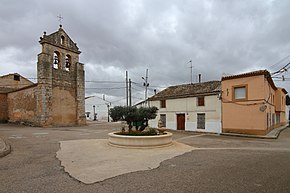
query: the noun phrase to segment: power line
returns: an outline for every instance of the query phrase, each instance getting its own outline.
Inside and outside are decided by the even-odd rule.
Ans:
[[[92,89],[105,90],[110,90],[119,89],[123,89],[127,87],[107,87],[109,88],[103,87],[98,87],[100,88],[94,87],[96,88],[92,87],[88,87],[90,88],[84,88],[87,89]]]
[[[290,54],[280,60],[274,64],[268,67],[268,69],[273,69],[277,66],[282,62],[288,58],[290,57]]]
[[[123,85],[124,81],[118,81],[102,80],[87,80],[83,82],[94,83],[113,83],[120,84],[122,83]],[[40,78],[30,77],[25,79],[34,80],[62,80],[64,79],[50,78]],[[73,81],[77,81],[75,80],[70,80]]]

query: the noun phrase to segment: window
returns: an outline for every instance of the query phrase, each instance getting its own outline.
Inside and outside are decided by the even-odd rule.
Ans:
[[[160,103],[160,108],[166,108],[166,100],[161,100]]]
[[[248,99],[247,98],[247,90],[246,86],[241,86],[237,87],[234,87],[233,99],[238,100]]]
[[[59,67],[59,54],[60,56],[59,52],[55,51],[53,57],[53,68],[58,69]]]
[[[65,60],[65,69],[66,71],[70,71],[71,65],[71,56],[70,55],[66,55]]]
[[[205,129],[205,113],[198,113],[197,116],[197,129]]]
[[[164,127],[166,127],[166,114],[160,114],[160,119],[162,120],[163,126]]]
[[[20,81],[20,75],[15,74],[14,77],[15,82],[16,81]]]
[[[61,36],[61,44],[63,45],[64,44],[64,40],[65,40],[64,36]]]
[[[200,96],[202,97],[198,97],[197,100],[197,106],[205,106],[204,96]]]

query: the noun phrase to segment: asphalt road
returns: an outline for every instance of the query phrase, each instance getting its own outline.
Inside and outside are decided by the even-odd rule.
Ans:
[[[173,131],[175,140],[201,149],[199,149],[163,162],[157,169],[135,172],[118,176],[92,185],[86,185],[70,177],[60,165],[60,161],[56,157],[56,153],[59,149],[59,141],[82,139],[107,139],[107,133],[120,127],[116,124],[101,124],[84,127],[48,128],[39,128],[0,124],[0,137],[4,137],[12,146],[12,153],[0,159],[0,193],[61,193],[118,192],[122,193],[127,192],[155,193],[166,192],[214,192],[253,193],[257,192],[290,193],[290,129],[285,129],[277,140],[233,137],[185,132]]]

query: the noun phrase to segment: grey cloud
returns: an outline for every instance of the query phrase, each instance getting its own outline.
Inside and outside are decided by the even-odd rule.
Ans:
[[[30,76],[35,75],[36,55],[41,51],[37,41],[44,31],[48,33],[56,31],[58,27],[57,15],[61,13],[64,18],[62,22],[65,30],[78,45],[82,52],[80,57],[81,62],[85,63],[87,80],[101,80],[124,81],[125,71],[129,70],[130,78],[139,85],[134,85],[134,93],[136,100],[144,97],[143,81],[140,77],[145,76],[145,69],[149,69],[150,94],[154,94],[152,90],[176,84],[189,83],[190,75],[189,60],[193,60],[193,81],[197,74],[201,73],[204,80],[219,80],[223,73],[231,74],[243,72],[250,70],[269,68],[282,58],[290,54],[290,43],[288,39],[290,28],[288,24],[290,2],[286,0],[229,1],[217,0],[194,1],[188,0],[139,0],[133,1],[129,0],[69,1],[62,1],[54,0],[45,2],[32,0],[23,1],[5,0],[0,3],[6,6],[0,6],[0,49],[2,53],[11,47],[21,51],[6,57],[0,54],[0,74],[6,73],[9,69],[1,68],[7,63],[18,65],[19,71]],[[88,90],[87,94],[98,92],[121,98],[124,97],[124,90]],[[282,63],[269,69],[275,71],[284,65]],[[97,87],[111,87],[119,85],[109,85],[101,84]],[[284,85],[290,90],[288,84],[276,82],[280,85]],[[87,83],[88,87],[96,86],[95,84]],[[10,70],[16,70],[12,66]]]

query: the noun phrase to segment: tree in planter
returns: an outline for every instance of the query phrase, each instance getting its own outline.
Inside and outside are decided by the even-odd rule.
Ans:
[[[139,129],[139,131],[143,131],[148,125],[148,121],[152,119],[155,119],[157,115],[156,113],[157,113],[158,108],[156,107],[140,107],[137,112],[138,118],[137,116],[137,121],[142,122],[142,124]],[[137,131],[137,128],[136,129]]]
[[[110,117],[112,118],[113,122],[120,121],[121,119],[121,121],[125,120],[124,115],[125,114],[124,109],[125,111],[124,107],[120,106],[115,106],[115,107],[110,109],[109,112]]]
[[[131,132],[132,131],[133,123],[135,124],[136,131],[143,131],[148,125],[148,121],[156,118],[157,114],[156,115],[158,108],[156,107],[142,107],[138,108],[134,107],[129,107],[117,106],[111,109],[110,110],[110,115],[114,122],[115,121],[126,121],[129,127],[129,132]]]

